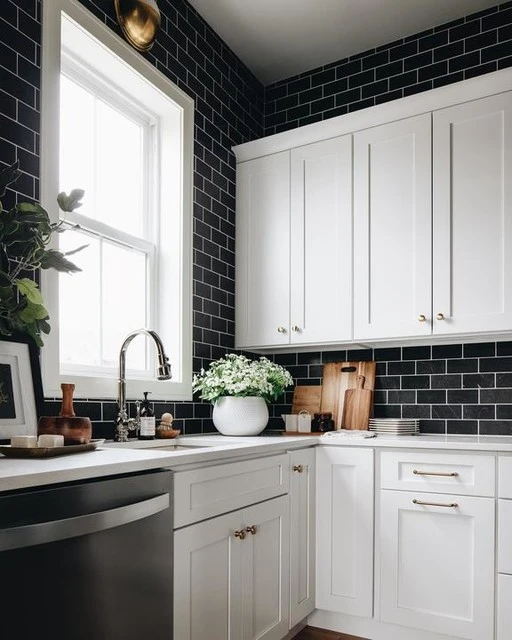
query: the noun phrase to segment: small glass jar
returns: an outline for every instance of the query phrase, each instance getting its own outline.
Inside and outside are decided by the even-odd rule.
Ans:
[[[325,412],[321,413],[315,413],[314,418],[312,422],[312,431],[317,432],[325,432],[334,430],[334,423],[331,412]]]

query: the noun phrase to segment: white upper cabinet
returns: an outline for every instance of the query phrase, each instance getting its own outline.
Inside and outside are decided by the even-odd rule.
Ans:
[[[280,346],[370,344],[388,340],[418,342],[438,338],[474,336],[489,339],[512,332],[512,73],[509,69],[296,129],[237,147],[238,171],[236,342],[239,348],[271,348]]]
[[[433,217],[434,251],[433,310],[435,334],[454,334],[511,330],[512,323],[512,93],[508,92],[437,111],[433,114]]]
[[[428,335],[431,331],[430,319],[431,313],[431,114],[426,114],[365,130],[354,134],[354,336],[356,340]]]
[[[239,348],[348,341],[352,340],[352,188],[352,136],[344,136],[238,164],[237,196],[236,293],[236,343]]]
[[[290,315],[292,344],[308,344],[351,340],[352,336],[352,136],[344,136],[291,150],[291,294]]]
[[[289,344],[290,246],[290,152],[283,152],[237,165],[236,258],[236,341],[238,347]]]

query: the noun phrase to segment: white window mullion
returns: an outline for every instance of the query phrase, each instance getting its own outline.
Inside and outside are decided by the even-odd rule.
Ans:
[[[100,361],[102,367],[105,363],[104,346],[104,306],[103,302],[104,282],[104,268],[103,263],[104,241],[102,237],[100,240],[100,265],[99,269],[100,273],[99,292],[99,318],[100,328],[99,332],[100,340]]]

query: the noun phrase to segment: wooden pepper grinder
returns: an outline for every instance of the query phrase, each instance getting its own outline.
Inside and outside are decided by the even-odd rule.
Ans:
[[[76,417],[73,406],[73,393],[75,388],[74,384],[61,383],[61,389],[63,394],[61,408],[59,416],[42,416],[38,422],[38,435],[45,434],[64,435],[64,445],[88,444],[92,436],[92,425],[89,417]]]
[[[68,417],[75,417],[75,414],[73,406],[73,396],[75,385],[67,383],[62,383],[61,385],[62,395],[62,402],[60,411],[59,416]]]

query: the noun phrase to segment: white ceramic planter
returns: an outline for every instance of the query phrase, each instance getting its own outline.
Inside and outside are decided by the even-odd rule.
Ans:
[[[268,408],[264,399],[260,397],[241,397],[225,396],[219,398],[215,403],[212,416],[214,424],[218,431],[224,435],[237,436],[253,436],[258,434],[266,427],[269,417]]]

